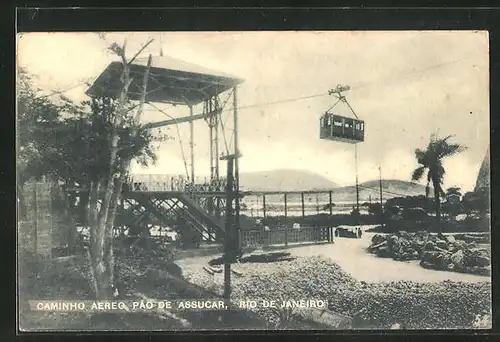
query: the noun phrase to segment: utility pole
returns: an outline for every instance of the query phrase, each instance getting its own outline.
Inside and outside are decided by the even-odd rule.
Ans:
[[[235,202],[235,214],[234,212],[235,219],[234,240],[235,246],[238,256],[241,256],[240,235],[240,200],[239,191],[240,187],[239,168],[239,158],[242,157],[239,148],[239,137],[238,116],[238,112],[237,85],[233,89],[233,130],[234,136],[233,140],[234,146],[234,185],[233,189],[235,190],[234,198]]]
[[[235,220],[234,214],[233,203],[236,199],[238,195],[234,188],[234,169],[235,159],[238,156],[232,155],[228,155],[220,159],[227,161],[226,208],[226,218],[224,244],[224,254],[223,258],[224,262],[224,293],[223,295],[226,308],[224,319],[225,323],[229,325],[230,314],[229,310],[231,305],[230,303],[231,295],[231,265],[236,259],[238,245],[237,241]]]
[[[358,171],[358,162],[357,145],[355,145],[355,163],[356,181],[356,207],[358,214],[359,212],[359,190]]]
[[[190,149],[190,160],[191,166],[190,164],[191,170],[191,183],[194,184],[195,182],[195,178],[194,180],[195,175],[194,158],[194,124],[193,120],[189,120],[190,128],[190,141],[189,145]],[[191,104],[189,106],[190,114],[191,119],[193,116],[193,108]]]
[[[379,190],[380,204],[382,205],[383,198],[382,197],[382,179],[381,172],[381,168],[379,165]]]
[[[384,214],[383,206],[382,189],[382,181],[381,168],[379,164],[379,194],[380,198],[381,212],[380,214],[382,226],[384,225],[383,218],[383,212]]]

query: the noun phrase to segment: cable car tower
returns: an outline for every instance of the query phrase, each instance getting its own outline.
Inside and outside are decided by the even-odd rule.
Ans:
[[[320,139],[354,144],[355,154],[356,190],[356,208],[359,215],[359,194],[357,157],[357,144],[364,141],[365,124],[363,120],[360,120],[342,92],[350,90],[350,86],[337,85],[337,87],[329,90],[328,94],[333,96],[338,100],[320,117]],[[341,102],[347,106],[354,116],[353,118],[337,115],[332,112],[332,109],[338,105]]]

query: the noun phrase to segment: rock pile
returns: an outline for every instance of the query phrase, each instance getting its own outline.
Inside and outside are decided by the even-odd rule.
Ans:
[[[454,237],[453,235],[446,235],[439,233],[428,233],[424,232],[410,233],[402,231],[395,234],[386,235],[378,234],[374,235],[370,246],[368,250],[380,257],[392,258],[399,261],[410,260],[420,260],[420,266],[427,268],[472,273],[487,273],[490,262],[490,256],[488,250],[479,247],[478,243],[466,235]],[[478,241],[485,238],[478,238]]]
[[[310,257],[266,264],[250,263],[235,265],[244,275],[232,279],[232,296],[236,299],[255,299],[262,298],[279,300],[306,299],[318,299],[327,300],[330,311],[353,318],[356,322],[354,328],[388,329],[395,323],[403,324],[410,329],[462,329],[471,328],[476,316],[488,313],[491,305],[491,283],[486,281],[475,283],[461,282],[419,283],[407,281],[384,283],[370,283],[356,280],[331,260],[319,257]],[[221,296],[223,292],[223,276],[219,274],[209,275],[193,265],[188,269],[183,269],[185,277],[192,283],[213,290]],[[273,325],[279,318],[279,313],[258,306],[255,311]]]

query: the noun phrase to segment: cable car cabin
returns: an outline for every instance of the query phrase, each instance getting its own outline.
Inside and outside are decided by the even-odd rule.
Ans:
[[[327,113],[320,118],[320,139],[344,142],[355,144],[364,141],[364,121]]]

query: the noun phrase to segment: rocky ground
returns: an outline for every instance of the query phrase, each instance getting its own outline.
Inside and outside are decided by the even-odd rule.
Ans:
[[[234,275],[232,279],[233,299],[269,298],[278,300],[308,298],[328,300],[329,309],[337,313],[352,317],[356,328],[377,328],[386,329],[397,323],[411,329],[428,329],[473,328],[474,321],[490,313],[490,283],[486,281],[473,283],[448,281],[437,283],[422,283],[406,281],[374,283],[355,280],[331,260],[320,257],[309,257],[269,263],[244,263],[233,265],[239,275]],[[223,273],[209,273],[203,270],[203,265],[209,262],[208,258],[179,261],[185,279],[222,295],[223,289]],[[278,326],[283,313],[261,308],[255,308],[259,313]]]
[[[327,300],[330,311],[352,318],[353,328],[389,328],[397,322],[411,329],[428,329],[488,327],[491,297],[491,284],[488,280],[475,282],[449,281],[426,283],[412,281],[372,282],[357,280],[330,259],[325,257],[303,257],[283,252],[277,261],[270,257],[258,257],[248,258],[246,263],[233,264],[232,288],[234,301],[267,298],[272,300],[295,299],[312,299]],[[122,298],[179,298],[188,299],[221,297],[223,290],[223,269],[214,262],[210,268],[209,263],[215,257],[202,256],[178,259],[171,249],[138,248],[134,250],[116,252],[116,277]],[[169,330],[222,328],[219,312],[197,312],[150,314],[131,314],[95,315],[55,313],[33,313],[22,307],[21,325],[26,329],[71,330]],[[21,284],[24,299],[89,299],[88,268],[84,259],[76,258],[67,262],[51,265],[39,270],[38,278]],[[239,328],[261,329],[265,328],[308,329],[307,325],[298,322],[295,311],[256,308],[253,315],[246,311],[238,313]],[[333,249],[340,246],[332,245],[322,247]],[[316,250],[312,247],[301,247],[308,250]]]
[[[490,252],[487,246],[489,242],[489,236],[485,235],[450,234],[428,233],[424,232],[414,233],[410,233],[402,231],[395,234],[377,234],[373,236],[368,251],[380,257],[389,258],[400,261],[415,260],[420,260],[420,265],[425,268],[435,269],[477,274],[489,274],[490,270]]]

